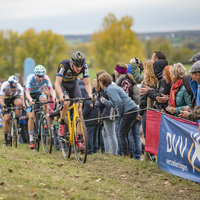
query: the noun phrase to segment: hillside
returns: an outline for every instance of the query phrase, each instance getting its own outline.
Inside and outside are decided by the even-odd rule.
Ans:
[[[188,42],[196,42],[194,43],[200,42],[200,30],[196,30],[198,31],[177,31],[163,32],[141,33],[137,33],[137,38],[142,41],[153,39],[161,37],[164,38],[168,38],[172,44],[173,45],[179,46],[181,44]],[[91,35],[64,35],[65,38],[68,44],[72,44],[85,43],[89,42]]]

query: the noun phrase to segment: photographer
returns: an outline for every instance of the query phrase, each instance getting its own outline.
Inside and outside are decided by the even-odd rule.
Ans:
[[[132,74],[134,78],[137,83],[141,83],[143,81],[144,77],[144,75],[141,75],[141,71],[143,71],[143,64],[138,58],[134,57],[128,62],[131,64]],[[140,72],[139,70],[140,68]]]

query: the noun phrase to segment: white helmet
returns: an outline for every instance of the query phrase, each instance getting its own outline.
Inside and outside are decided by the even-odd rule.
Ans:
[[[44,66],[42,65],[37,65],[34,69],[34,71],[35,75],[39,75],[42,76],[46,75],[46,70]]]
[[[15,76],[13,75],[9,77],[8,80],[9,83],[11,87],[16,87],[18,82],[18,78]]]

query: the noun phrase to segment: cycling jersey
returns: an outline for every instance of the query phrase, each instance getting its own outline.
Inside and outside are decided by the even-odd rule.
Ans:
[[[70,61],[71,62],[69,59],[65,59],[61,61],[58,66],[57,76],[59,76],[63,77],[62,83],[64,83],[68,81],[72,81],[76,80],[79,75],[82,74],[83,74],[83,78],[89,77],[89,72],[87,64],[85,63],[82,68],[80,72],[81,73],[76,73],[71,67]]]
[[[1,91],[0,96],[5,96],[5,100],[7,98],[11,98],[15,96],[20,95],[20,96],[23,95],[23,89],[21,85],[22,84],[17,83],[17,86],[11,90],[10,85],[11,84],[7,81],[3,82],[3,83],[1,87]]]
[[[46,74],[44,77],[41,82],[37,82],[35,78],[35,74],[31,74],[27,77],[26,90],[26,91],[30,91],[30,93],[34,93],[42,91],[41,90],[41,86],[45,84],[46,84],[49,90],[51,90],[53,88],[49,77]]]

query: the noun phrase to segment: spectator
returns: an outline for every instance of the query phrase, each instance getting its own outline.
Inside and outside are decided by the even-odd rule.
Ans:
[[[151,61],[154,62],[160,60],[166,60],[166,56],[163,52],[159,51],[154,51],[153,55],[152,56]]]
[[[104,91],[102,87],[101,88],[99,82],[98,78],[101,74],[106,73],[104,70],[101,70],[96,73],[97,77],[97,92],[98,92],[96,101],[96,105],[99,109],[100,107],[100,115],[102,118],[103,125],[102,130],[102,134],[104,142],[105,152],[106,154],[110,154],[110,151],[113,155],[117,155],[118,145],[116,136],[115,131],[115,118],[113,118],[111,111],[112,111],[110,107],[106,105],[105,105],[100,101],[101,97],[108,99],[108,98]]]
[[[168,64],[169,63],[165,60],[158,60],[153,63],[153,68],[156,78],[157,76],[158,82],[158,87],[155,89],[148,86],[144,86],[144,88],[141,88],[139,91],[140,94],[143,95],[147,94],[148,97],[156,101],[154,108],[160,110],[161,112],[162,108],[164,111],[165,109],[168,105],[167,103],[159,103],[156,99],[156,97],[160,96],[161,98],[162,94],[169,95],[170,91],[171,85],[167,83],[166,82],[164,78],[162,78],[163,76],[163,70]]]
[[[189,94],[187,92],[183,84],[183,77],[186,73],[186,70],[184,66],[180,63],[176,63],[169,69],[170,73],[170,76],[173,83],[173,85],[172,85],[169,97],[168,105],[170,105],[165,109],[169,112],[177,116],[180,114],[180,110],[184,110],[184,107],[187,106],[191,107],[192,106],[191,102],[191,98]]]
[[[165,80],[167,84],[172,84],[172,81],[170,76],[170,72],[169,69],[173,66],[169,65],[165,67],[163,71],[163,77]],[[160,103],[167,103],[169,98],[169,95],[161,94],[161,97],[159,96],[156,97],[156,100]]]
[[[131,64],[132,74],[137,83],[141,83],[143,81],[144,77],[144,75],[141,75],[141,71],[143,71],[143,64],[138,58],[134,57],[130,59],[129,63]],[[153,55],[152,56],[151,61],[154,62],[160,60],[166,60],[166,56],[163,52],[159,51],[154,51]],[[139,71],[140,68],[140,73]]]
[[[200,52],[197,53],[188,61],[193,62],[193,65],[196,61],[200,60]]]
[[[130,98],[131,97],[133,101],[133,87],[137,84],[134,79],[132,75],[127,73],[127,69],[128,69],[127,65],[123,63],[117,63],[114,73],[115,73],[116,85],[120,86],[127,94]],[[130,152],[132,153],[131,157],[133,157],[137,160],[140,160],[141,152],[141,144],[140,133],[141,117],[139,114],[135,121],[134,119],[134,121],[133,124],[129,133],[129,146],[132,151]],[[119,124],[121,119],[119,116]]]
[[[146,61],[143,66],[144,68],[144,70],[143,71],[145,76],[143,81],[142,82],[141,81],[142,85],[148,86],[155,89],[157,86],[158,80],[155,75],[153,69],[153,63],[150,59],[149,61]],[[154,103],[154,101],[145,94],[146,95],[141,95],[140,100],[140,109],[143,111],[140,111],[140,115],[142,116],[142,124],[144,136],[145,138],[146,132],[146,111],[142,109],[148,108],[152,108]]]
[[[82,111],[84,120],[86,120],[85,123],[87,131],[88,143],[88,155],[90,154],[97,153],[98,151],[98,120],[97,122],[98,114],[98,109],[96,108],[93,109],[91,106],[92,102],[92,100],[84,100],[83,103],[83,109]],[[88,94],[85,88],[85,86],[83,80],[78,80],[79,85],[81,92],[83,98],[89,98]],[[93,120],[94,119],[96,120]]]
[[[101,88],[104,89],[108,97],[108,100],[103,97],[101,97],[101,102],[105,105],[115,108],[118,114],[121,118],[120,124],[119,127],[119,136],[122,149],[122,157],[131,157],[131,150],[129,147],[129,143],[128,134],[132,125],[138,114],[138,110],[137,106],[126,93],[122,88],[114,84],[112,84],[112,80],[109,74],[105,73],[102,73],[98,78],[99,83]]]
[[[144,86],[141,87],[148,86],[152,88],[156,89],[158,81],[158,80],[155,75],[153,69],[153,63],[150,59],[149,61],[146,61],[143,65],[144,80],[140,83]],[[154,103],[154,100],[153,100],[146,95],[141,95],[140,98],[140,110],[141,108],[140,114],[142,117],[142,126],[144,138],[146,138],[146,110],[143,109],[148,108],[152,108]],[[149,161],[151,157],[151,159],[155,159],[155,155],[151,154],[147,153],[149,152],[144,152],[144,159],[145,161]]]
[[[189,71],[190,75],[191,75],[191,79],[189,80],[191,89],[196,100],[196,105],[199,106],[200,106],[200,94],[199,90],[200,78],[200,60],[198,61],[196,61],[192,66]],[[188,114],[188,110],[185,112],[181,111],[181,115],[179,115],[180,117],[185,118],[186,118],[186,117],[189,113]],[[200,120],[198,120],[198,123],[200,123]]]

